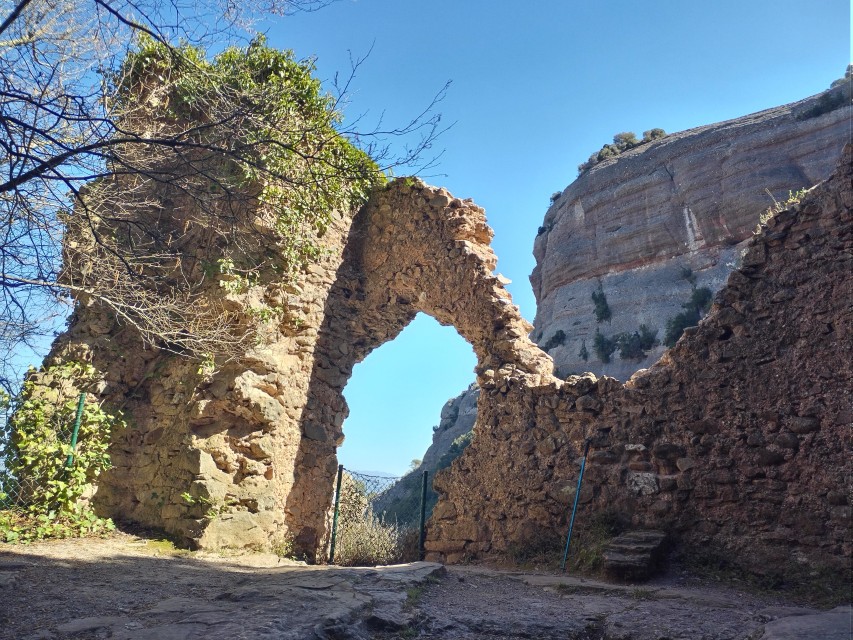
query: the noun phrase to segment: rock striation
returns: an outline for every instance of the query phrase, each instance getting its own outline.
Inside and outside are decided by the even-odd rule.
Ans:
[[[811,98],[735,119],[678,133],[641,146],[593,167],[568,186],[549,208],[534,244],[536,266],[530,279],[538,304],[533,337],[554,359],[561,376],[588,371],[625,380],[635,371],[660,359],[667,321],[681,312],[695,286],[717,292],[737,265],[762,213],[776,201],[785,202],[790,192],[810,187],[829,176],[845,143],[851,139],[851,86],[849,82]],[[607,364],[592,349],[597,329],[605,337],[638,331],[641,323],[654,330],[661,345],[623,359],[616,352]],[[597,323],[591,293],[600,289],[605,295],[613,318]]]

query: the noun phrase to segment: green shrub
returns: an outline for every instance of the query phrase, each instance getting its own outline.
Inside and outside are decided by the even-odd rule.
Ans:
[[[267,47],[264,35],[257,36],[246,48],[228,47],[209,60],[203,49],[191,46],[170,47],[151,37],[141,36],[113,78],[117,106],[137,114],[140,87],[157,77],[168,90],[166,116],[202,124],[192,131],[203,145],[211,136],[224,136],[238,161],[229,174],[205,179],[226,189],[245,189],[248,184],[256,191],[259,205],[273,216],[280,236],[277,246],[289,276],[322,256],[322,248],[318,241],[339,212],[362,206],[371,190],[385,182],[385,176],[373,159],[338,131],[343,120],[334,97],[324,92],[321,81],[314,77],[314,61],[296,61],[293,52]],[[257,266],[237,264],[236,272],[250,278],[258,270]]]
[[[603,553],[608,543],[626,529],[630,520],[616,511],[594,512],[587,520],[578,520],[573,535],[567,560],[567,568],[571,573],[592,574],[599,573],[603,566]]]
[[[639,330],[632,333],[623,332],[613,336],[619,350],[621,360],[640,360],[646,356],[646,352],[658,344],[656,337],[657,335],[657,330],[652,330],[644,324],[641,324]]]
[[[684,307],[695,309],[700,314],[705,313],[710,307],[713,296],[713,293],[709,287],[702,287],[696,288],[694,287],[689,301]]]
[[[612,317],[612,313],[602,286],[600,284],[598,290],[594,290],[591,294],[591,298],[594,304],[594,312],[597,322],[610,321]]]
[[[811,108],[803,112],[799,117],[800,120],[815,118],[850,104],[848,97],[843,90],[831,90],[822,94]]]
[[[545,351],[549,351],[560,345],[564,344],[566,339],[566,335],[563,330],[557,330],[546,343],[543,344],[541,348]]]
[[[700,318],[699,313],[693,310],[689,310],[677,314],[667,321],[664,339],[665,346],[673,347],[677,342],[683,333],[684,329],[697,325]]]
[[[640,344],[641,347],[645,352],[653,348],[659,344],[657,337],[658,329],[651,330],[646,324],[641,324],[639,328]]]
[[[616,147],[620,152],[631,148],[638,145],[640,141],[637,138],[635,132],[622,132],[614,135],[613,142]]]
[[[606,338],[597,328],[593,344],[593,350],[601,362],[606,364],[610,362],[612,354],[613,354],[617,347],[617,340],[612,338]]]
[[[581,342],[582,344],[581,348],[578,354],[579,357],[586,362],[589,358],[589,352],[587,348],[585,340]]]
[[[103,532],[114,528],[112,522],[98,517],[83,496],[86,490],[110,464],[108,452],[111,429],[124,425],[121,418],[106,412],[97,404],[90,401],[83,406],[76,448],[71,448],[71,434],[77,411],[79,390],[96,381],[96,371],[88,364],[69,362],[44,369],[38,373],[31,372],[18,397],[11,401],[12,415],[0,434],[0,457],[4,462],[0,475],[0,536],[8,542],[25,541],[53,537],[68,537]]]
[[[669,347],[674,346],[686,328],[696,326],[704,313],[709,309],[713,298],[713,291],[707,287],[697,287],[693,285],[690,299],[682,305],[683,311],[670,318],[667,322],[664,339],[664,344]]]
[[[578,175],[582,174],[596,165],[609,158],[617,156],[626,151],[641,145],[666,136],[666,132],[658,127],[644,132],[642,140],[638,140],[635,133],[631,132],[622,132],[614,135],[612,144],[606,144],[598,151],[590,155],[589,159],[578,166]]]
[[[782,201],[777,201],[769,190],[765,189],[768,194],[774,200],[774,205],[766,210],[759,218],[759,226],[756,230],[756,233],[760,232],[761,226],[766,224],[768,220],[778,213],[787,209],[800,202],[807,192],[806,188],[795,191],[789,191],[788,198]]]

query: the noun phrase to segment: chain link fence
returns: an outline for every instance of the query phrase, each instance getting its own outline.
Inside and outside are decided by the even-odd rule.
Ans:
[[[76,402],[76,413],[70,415],[66,412],[58,411],[54,414],[52,422],[47,428],[47,432],[42,434],[43,440],[39,446],[52,451],[64,463],[57,465],[51,465],[55,470],[54,477],[35,476],[24,472],[32,464],[25,461],[26,454],[15,440],[14,427],[8,407],[0,418],[0,510],[23,511],[32,504],[33,500],[46,482],[62,482],[67,471],[73,464],[75,447],[86,395],[81,393]]]
[[[431,478],[427,472],[399,477],[374,476],[345,469],[341,465],[338,470],[334,507],[329,563],[347,566],[373,566],[415,561],[423,558],[425,523],[431,509],[430,499],[432,495]]]

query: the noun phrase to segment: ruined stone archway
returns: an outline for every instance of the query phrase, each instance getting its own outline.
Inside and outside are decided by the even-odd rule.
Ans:
[[[348,410],[342,393],[355,365],[376,348],[396,337],[418,312],[424,312],[445,325],[452,325],[472,346],[478,359],[477,374],[501,370],[505,375],[514,370],[540,378],[549,378],[552,370],[551,359],[527,338],[532,327],[523,319],[494,271],[497,259],[489,246],[492,236],[482,209],[469,201],[456,200],[444,190],[399,181],[374,196],[353,221],[335,283],[330,290],[314,354],[314,364],[301,423],[302,438],[295,465],[294,483],[287,502],[288,525],[304,548],[315,548],[321,542],[336,465],[336,449],[342,438],[341,426]]]
[[[262,299],[288,309],[289,320],[281,324],[273,338],[211,376],[200,374],[195,363],[152,349],[146,349],[104,309],[94,304],[79,304],[72,325],[55,346],[51,358],[88,360],[103,374],[104,383],[95,395],[110,406],[124,408],[130,427],[113,435],[113,468],[101,478],[95,500],[103,514],[164,529],[200,547],[269,547],[288,535],[310,556],[323,546],[342,425],[348,411],[342,392],[355,364],[380,345],[394,338],[421,311],[454,328],[474,347],[479,377],[523,375],[538,383],[551,378],[552,360],[526,337],[532,328],[521,316],[494,270],[496,258],[488,245],[492,236],[482,208],[413,179],[395,181],[375,194],[353,218],[342,216],[324,236],[325,253],[295,283],[281,284],[273,273],[233,300],[252,322],[251,301]],[[209,296],[226,296],[222,290],[212,286]]]

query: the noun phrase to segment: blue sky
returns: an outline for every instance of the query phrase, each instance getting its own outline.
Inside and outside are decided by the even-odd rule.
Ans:
[[[531,0],[525,3],[496,0],[341,0],[318,12],[282,18],[265,24],[271,45],[293,49],[300,58],[316,56],[318,76],[326,81],[349,70],[349,56],[369,55],[352,84],[347,116],[362,115],[366,127],[383,113],[385,124],[399,124],[418,113],[447,80],[453,81],[446,98],[438,107],[444,122],[453,125],[436,146],[444,151],[438,167],[426,172],[428,183],[445,186],[457,197],[471,197],[486,210],[499,260],[498,270],[514,281],[509,288],[524,316],[533,321],[535,302],[528,279],[534,265],[532,245],[552,193],[574,180],[577,165],[620,131],[642,132],[658,126],[672,132],[736,117],[806,97],[828,88],[851,60],[849,0],[585,0]],[[473,382],[474,352],[455,332],[421,315],[396,340],[377,349],[356,368],[345,393],[352,412],[344,427],[347,439],[338,455],[348,468],[402,473],[428,446],[443,403]]]

